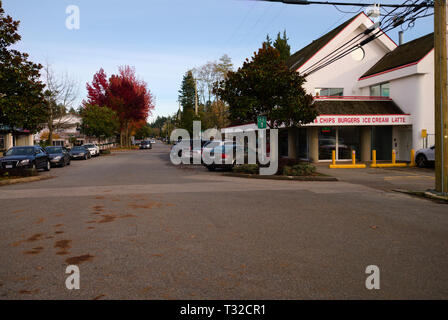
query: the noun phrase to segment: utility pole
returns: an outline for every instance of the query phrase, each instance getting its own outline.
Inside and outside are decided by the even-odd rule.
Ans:
[[[198,101],[197,97],[198,99],[197,94],[197,79],[194,78],[195,92],[195,114],[197,117],[198,113]]]
[[[435,160],[436,182],[436,191],[444,195],[448,195],[448,127],[447,72],[448,74],[447,65],[447,22],[446,18],[447,6],[447,0],[436,0],[434,7],[434,28],[435,76]]]

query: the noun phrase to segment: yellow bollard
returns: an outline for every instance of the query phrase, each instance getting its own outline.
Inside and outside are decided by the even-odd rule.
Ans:
[[[366,165],[364,164],[356,164],[356,152],[354,151],[352,151],[352,164],[340,164],[336,165],[335,162],[335,152],[333,149],[332,154],[332,164],[328,167],[331,168],[366,168]]]
[[[376,150],[372,150],[372,160],[371,167],[375,167],[376,165]]]
[[[415,159],[415,150],[413,149],[411,149],[411,158],[409,166],[411,167],[415,167],[416,166]]]
[[[393,148],[392,153],[392,164],[396,164],[396,152]]]

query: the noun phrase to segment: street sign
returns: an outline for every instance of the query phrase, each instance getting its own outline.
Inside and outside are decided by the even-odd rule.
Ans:
[[[258,129],[266,129],[266,125],[267,121],[266,116],[258,116],[257,119]]]

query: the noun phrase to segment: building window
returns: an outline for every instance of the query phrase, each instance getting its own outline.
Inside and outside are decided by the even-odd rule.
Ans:
[[[318,96],[343,96],[343,88],[316,88],[315,91],[315,95]]]
[[[390,95],[390,85],[387,81],[387,83],[384,83],[376,85],[370,86],[370,96],[374,96],[379,97],[379,96],[384,97],[389,97]]]

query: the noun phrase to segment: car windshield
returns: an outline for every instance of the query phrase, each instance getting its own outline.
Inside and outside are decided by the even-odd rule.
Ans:
[[[95,146],[92,144],[85,144],[84,147],[89,148],[91,148]]]
[[[142,140],[141,145],[144,145],[149,144],[149,141],[143,141]]]
[[[71,150],[74,151],[81,151],[79,152],[84,151],[85,151],[85,148],[83,147],[75,147]]]
[[[32,147],[16,147],[9,149],[5,154],[5,156],[20,155],[33,155],[34,153],[34,148]]]
[[[45,150],[50,154],[62,153],[63,151],[61,147],[46,147]]]

